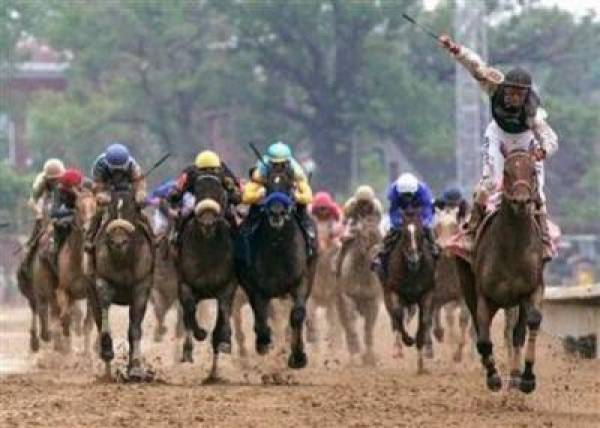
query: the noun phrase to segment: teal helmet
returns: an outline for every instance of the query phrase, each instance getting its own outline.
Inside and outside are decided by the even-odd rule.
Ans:
[[[289,146],[281,142],[278,142],[271,144],[267,150],[267,157],[270,162],[275,163],[279,163],[289,161],[292,159],[292,152]]]

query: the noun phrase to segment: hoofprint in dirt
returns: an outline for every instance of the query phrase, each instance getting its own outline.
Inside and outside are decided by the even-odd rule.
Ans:
[[[135,426],[157,427],[164,426],[257,427],[288,426],[348,427],[397,426],[458,427],[600,427],[600,360],[576,360],[564,356],[559,340],[541,334],[539,359],[540,387],[535,396],[524,396],[513,392],[489,393],[480,381],[479,361],[468,357],[458,366],[451,361],[453,346],[446,344],[438,347],[437,358],[430,364],[430,374],[418,376],[414,374],[415,356],[411,353],[401,360],[391,358],[393,347],[388,318],[381,317],[377,325],[376,349],[380,356],[378,367],[365,367],[349,363],[344,353],[336,357],[324,352],[313,354],[309,367],[301,372],[293,372],[285,367],[283,360],[276,352],[265,358],[251,355],[243,366],[233,356],[223,362],[224,377],[230,380],[229,384],[207,386],[202,383],[210,368],[209,346],[197,346],[195,365],[176,364],[173,353],[177,344],[174,339],[156,345],[149,334],[143,344],[147,362],[157,373],[155,382],[146,384],[107,383],[101,380],[102,364],[95,356],[92,363],[77,355],[80,340],[74,340],[74,355],[57,360],[51,350],[43,349],[39,356],[28,357],[27,316],[20,316],[21,310],[1,308],[0,313],[0,355],[16,360],[20,358],[30,366],[30,373],[0,376],[0,426],[15,427],[46,426],[76,427]],[[126,312],[115,308],[112,313],[117,338],[126,327]],[[125,367],[126,341],[116,343],[117,360]],[[501,338],[502,318],[495,320],[495,336]],[[154,320],[149,316],[144,324],[145,331],[152,331]],[[167,319],[170,326],[175,324],[174,310]],[[247,338],[252,338],[251,323],[247,323]],[[508,376],[507,367],[500,367],[504,376]],[[17,339],[22,332],[24,340]]]

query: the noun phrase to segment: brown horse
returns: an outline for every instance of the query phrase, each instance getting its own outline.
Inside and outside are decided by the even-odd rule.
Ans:
[[[26,264],[29,260],[28,266],[23,266],[19,269],[17,278],[20,291],[28,300],[32,316],[30,330],[30,348],[32,352],[37,352],[40,347],[39,338],[46,342],[51,340],[50,324],[51,314],[53,319],[58,319],[58,308],[55,291],[57,281],[50,249],[52,233],[52,225],[47,221],[43,226],[30,258],[21,262]],[[41,330],[38,337],[38,319]],[[54,345],[58,348],[58,341]]]
[[[536,221],[534,209],[539,196],[537,186],[535,162],[531,154],[525,151],[516,151],[508,155],[504,164],[503,191],[499,209],[488,221],[483,222],[475,248],[472,273],[463,265],[462,269],[467,304],[476,322],[478,340],[477,348],[486,371],[487,387],[494,392],[501,388],[501,379],[496,369],[490,333],[490,325],[495,314],[501,308],[507,309],[516,305],[519,309],[518,320],[513,332],[514,351],[511,366],[511,387],[518,387],[523,393],[530,393],[535,389],[536,381],[533,370],[537,335],[542,318],[540,307],[544,291],[543,272],[543,245],[539,226]],[[521,373],[521,349],[525,342],[526,328],[529,332],[524,369]]]
[[[129,306],[129,326],[128,330],[129,348],[128,377],[132,380],[143,380],[147,376],[142,364],[141,348],[142,324],[153,282],[154,252],[152,231],[148,229],[134,199],[133,191],[126,189],[113,189],[106,219],[97,236],[93,256],[95,267],[94,281],[89,291],[89,297],[97,327],[100,332],[100,355],[105,364],[107,378],[111,376],[111,362],[114,357],[113,344],[109,320],[109,309],[112,304]]]
[[[174,221],[169,217],[167,230],[160,231],[157,235],[156,256],[154,274],[153,287],[150,298],[152,302],[157,323],[154,332],[154,342],[161,342],[164,335],[167,331],[164,321],[167,313],[174,304],[177,309],[177,323],[175,329],[175,335],[178,339],[183,336],[183,313],[178,301],[178,275],[176,265],[176,256],[169,241],[169,237]]]
[[[377,275],[372,271],[371,266],[374,255],[382,239],[377,220],[366,218],[353,225],[353,239],[348,244],[348,248],[342,261],[338,283],[339,292],[337,300],[338,311],[345,333],[347,346],[351,355],[357,354],[360,350],[359,342],[355,324],[359,314],[364,318],[364,328],[365,352],[362,360],[367,364],[373,364],[377,361],[373,350],[374,340],[373,333],[379,311],[381,296],[381,287]]]
[[[319,340],[319,335],[317,311],[320,308],[324,308],[328,326],[328,333],[327,338],[330,347],[335,348],[337,347],[340,330],[340,324],[336,307],[336,302],[339,292],[334,271],[335,267],[334,262],[339,251],[339,248],[335,239],[333,239],[329,221],[324,222],[319,220],[317,217],[313,217],[317,226],[319,241],[319,258],[317,262],[315,280],[310,298],[307,303],[307,317],[306,321],[307,331],[307,340],[309,343],[318,344]]]
[[[72,323],[72,315],[76,309],[75,301],[87,298],[87,291],[91,285],[90,280],[83,272],[82,265],[83,246],[85,232],[96,209],[95,199],[92,193],[88,191],[83,191],[78,194],[74,216],[68,227],[68,233],[64,242],[61,246],[57,258],[57,266],[58,282],[56,292],[59,309],[59,315],[64,335],[67,340],[67,345],[70,349],[70,327]],[[90,335],[93,325],[93,317],[89,306],[84,322],[84,352],[89,353]]]
[[[459,327],[458,346],[452,359],[459,363],[462,359],[463,350],[466,344],[469,321],[469,313],[464,300],[455,255],[446,248],[459,230],[458,215],[459,207],[445,209],[436,209],[434,228],[437,242],[442,251],[436,265],[435,277],[436,283],[433,298],[433,333],[438,341],[443,342],[445,332],[441,320],[441,311],[444,307],[446,311],[446,320],[448,327],[452,327],[454,323],[454,313],[456,308],[460,308],[459,317]]]
[[[415,341],[406,331],[404,323],[405,308],[409,305],[417,305],[419,309],[418,326],[416,341],[418,353],[418,373],[424,373],[423,354],[423,348],[431,343],[431,335],[435,264],[430,248],[425,239],[420,210],[406,210],[403,214],[403,221],[400,239],[395,244],[390,255],[388,271],[383,279],[384,297],[384,302],[392,322],[392,328],[396,333],[396,343],[400,344],[400,338],[405,345],[412,346]]]

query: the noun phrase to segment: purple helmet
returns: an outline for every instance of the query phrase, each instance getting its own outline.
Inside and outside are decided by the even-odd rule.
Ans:
[[[115,143],[117,144],[112,144],[106,149],[105,154],[105,158],[108,164],[112,168],[125,168],[128,166],[130,159],[130,154],[127,148],[123,144]]]

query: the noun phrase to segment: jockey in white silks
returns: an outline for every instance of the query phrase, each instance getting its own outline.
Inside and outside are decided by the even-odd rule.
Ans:
[[[490,96],[492,119],[485,132],[483,175],[475,193],[473,209],[467,232],[472,246],[478,225],[485,214],[485,207],[488,196],[501,187],[503,175],[504,160],[507,155],[516,150],[531,150],[537,161],[536,166],[539,194],[537,217],[541,226],[544,245],[544,257],[547,261],[553,257],[552,245],[547,221],[546,198],[544,192],[544,160],[554,154],[558,148],[558,137],[546,121],[547,113],[540,106],[540,100],[533,88],[530,74],[522,68],[515,68],[505,75],[498,70],[489,66],[473,51],[452,41],[446,34],[439,38],[440,43],[459,63],[465,67],[478,82],[485,93]]]

